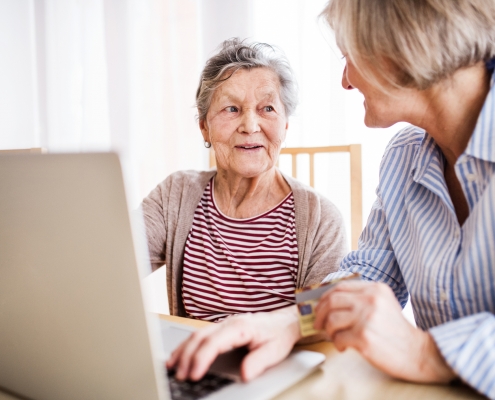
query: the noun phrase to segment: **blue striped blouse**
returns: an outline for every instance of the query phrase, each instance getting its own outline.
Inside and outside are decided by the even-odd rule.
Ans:
[[[495,164],[495,94],[494,79],[492,75],[491,88],[478,119],[476,127],[465,151],[458,159],[455,169],[469,206],[470,214],[463,226],[459,225],[443,174],[443,155],[433,139],[422,129],[411,126],[400,131],[389,144],[382,159],[377,197],[365,228],[359,240],[359,247],[343,259],[340,273],[332,274],[327,280],[345,273],[360,272],[364,279],[384,282],[390,286],[403,307],[410,296],[417,325],[424,330],[429,330],[446,361],[463,380],[490,398],[495,399]]]

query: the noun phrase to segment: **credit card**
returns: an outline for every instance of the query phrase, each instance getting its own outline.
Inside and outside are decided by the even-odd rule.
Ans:
[[[340,278],[321,284],[317,284],[301,288],[295,290],[295,297],[299,314],[299,321],[301,333],[303,337],[309,336],[322,332],[314,329],[315,313],[315,308],[322,295],[333,287],[338,283],[345,280],[360,280],[360,274],[355,273],[345,277]]]

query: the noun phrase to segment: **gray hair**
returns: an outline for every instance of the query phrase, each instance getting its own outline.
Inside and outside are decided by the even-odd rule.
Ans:
[[[370,65],[376,66],[375,77],[381,78],[400,86],[406,86],[424,89],[450,76],[458,69],[474,65],[479,62],[487,61],[495,56],[495,1],[491,0],[330,0],[321,15],[335,32],[337,44],[366,77],[370,77],[370,73],[359,68],[360,61],[365,61]],[[386,67],[388,63],[396,73],[390,78],[390,71]]]
[[[237,38],[233,38],[222,42],[219,52],[208,60],[202,72],[199,85],[196,94],[196,104],[198,111],[198,116],[199,120],[204,120],[210,107],[213,95],[215,91],[221,84],[232,76],[238,69],[268,68],[278,76],[280,84],[280,97],[285,109],[286,117],[292,116],[295,111],[298,101],[297,85],[294,75],[287,58],[282,51],[265,43],[246,43]]]

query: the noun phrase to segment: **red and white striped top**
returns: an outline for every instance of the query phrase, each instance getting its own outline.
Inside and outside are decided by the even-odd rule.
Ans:
[[[230,315],[245,312],[270,311],[294,304],[294,293],[298,267],[298,252],[295,221],[294,198],[292,192],[277,206],[261,215],[246,219],[236,219],[225,216],[216,206],[213,195],[213,178],[207,186],[195,211],[192,227],[186,242],[184,259],[182,293],[185,309],[190,317],[211,321],[218,321]]]

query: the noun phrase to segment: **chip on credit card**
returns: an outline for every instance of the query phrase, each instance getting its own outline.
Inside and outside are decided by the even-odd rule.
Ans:
[[[320,331],[314,329],[315,313],[315,308],[319,300],[323,294],[332,288],[337,284],[345,280],[353,280],[360,279],[360,274],[356,273],[337,279],[321,284],[317,284],[301,288],[295,290],[295,297],[299,314],[299,323],[302,336],[304,337],[320,333]]]

